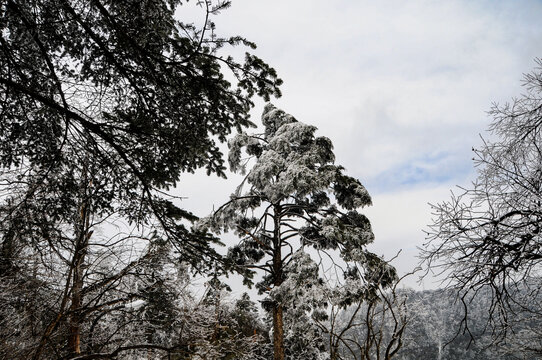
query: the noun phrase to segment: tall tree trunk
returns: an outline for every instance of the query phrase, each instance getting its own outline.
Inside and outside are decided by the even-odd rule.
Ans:
[[[281,238],[280,219],[281,209],[279,205],[274,205],[274,228],[273,245],[274,249],[273,260],[274,284],[275,287],[282,285],[282,273],[283,267],[281,251]],[[285,358],[284,338],[283,305],[276,302],[273,305],[273,338],[274,360],[284,360]]]
[[[76,246],[73,260],[73,281],[71,291],[71,300],[69,324],[69,334],[68,345],[72,354],[80,354],[81,350],[80,346],[81,340],[81,324],[82,320],[80,316],[80,312],[82,305],[83,271],[83,267],[88,237],[87,231],[83,231],[78,237],[76,241]]]
[[[284,360],[285,358],[284,340],[283,319],[283,305],[275,303],[273,307],[273,336],[274,356],[274,360]]]
[[[146,327],[145,328],[145,339],[148,345],[153,343],[153,330],[150,324],[147,323]],[[154,353],[152,348],[148,348],[147,351],[147,360],[153,360],[154,358]]]
[[[82,292],[83,284],[83,274],[86,254],[89,240],[92,233],[90,229],[90,219],[91,215],[90,202],[90,196],[92,183],[88,178],[86,164],[84,164],[81,183],[81,202],[78,223],[76,227],[76,238],[72,265],[73,279],[71,291],[71,301],[69,323],[69,330],[68,347],[73,355],[77,355],[81,353],[81,324],[83,320],[79,314],[83,304]]]
[[[79,314],[82,304],[82,298],[81,294],[82,284],[82,273],[81,264],[79,263],[73,269],[74,274],[71,300],[69,324],[69,333],[68,346],[72,354],[80,354],[81,352],[80,344],[81,330],[81,319]]]

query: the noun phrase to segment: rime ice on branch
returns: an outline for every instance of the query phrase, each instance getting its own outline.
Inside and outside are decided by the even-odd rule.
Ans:
[[[247,175],[228,202],[199,224],[215,232],[232,231],[241,239],[238,244],[229,249],[228,256],[238,271],[244,274],[246,283],[251,284],[255,272],[263,273],[263,279],[256,284],[260,292],[269,294],[265,303],[273,315],[274,343],[275,359],[284,359],[285,355],[294,356],[291,352],[294,347],[286,346],[289,340],[285,332],[292,334],[292,326],[298,326],[304,315],[325,316],[319,309],[331,304],[346,306],[356,301],[374,298],[378,287],[391,285],[396,279],[395,270],[379,257],[367,251],[365,246],[374,240],[369,220],[356,209],[372,204],[366,188],[355,178],[345,175],[343,166],[335,165],[332,142],[327,137],[315,137],[316,127],[299,122],[292,116],[268,103],[264,109],[262,119],[264,134],[240,133],[229,142],[229,163],[232,171]],[[304,331],[303,336],[315,335],[306,345],[315,346],[314,338],[323,341],[318,332]],[[321,258],[318,265],[304,250],[310,249]],[[334,276],[322,270],[325,263],[331,264]],[[297,323],[290,321],[295,313]],[[243,150],[249,156],[243,158]]]

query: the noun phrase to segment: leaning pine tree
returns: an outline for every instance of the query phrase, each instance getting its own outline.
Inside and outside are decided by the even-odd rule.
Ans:
[[[369,220],[356,209],[372,204],[366,188],[356,179],[343,174],[344,168],[334,164],[333,146],[328,138],[315,136],[316,127],[296,121],[293,117],[269,104],[265,107],[262,119],[265,130],[263,134],[251,135],[240,133],[229,142],[229,161],[232,172],[246,173],[245,179],[228,201],[202,223],[216,232],[234,231],[241,241],[228,250],[230,259],[245,275],[248,285],[257,271],[264,276],[256,285],[260,292],[268,294],[267,304],[272,312],[274,359],[284,359],[289,352],[285,347],[286,315],[299,313],[300,308],[314,317],[326,317],[322,310],[330,301],[346,306],[362,298],[375,299],[377,287],[390,285],[396,278],[395,270],[380,258],[366,250],[365,246],[374,239]],[[322,269],[314,271],[318,266],[304,250],[310,248],[343,271],[342,275],[331,279]],[[311,279],[307,279],[303,271],[291,271],[300,267],[300,260],[311,269]],[[247,174],[246,167],[251,157],[256,160]],[[241,155],[243,148],[250,158],[244,160]],[[325,283],[319,276],[327,277],[329,281]]]

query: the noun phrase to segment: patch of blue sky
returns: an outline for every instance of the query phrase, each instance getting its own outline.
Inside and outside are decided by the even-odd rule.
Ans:
[[[418,158],[414,158],[402,163],[396,165],[380,173],[365,179],[363,182],[370,193],[384,193],[413,188],[428,187],[436,186],[442,184],[450,184],[454,185],[463,183],[466,177],[474,172],[472,162],[467,161],[464,156],[457,155],[453,155],[449,153],[440,153],[436,154],[427,154]]]

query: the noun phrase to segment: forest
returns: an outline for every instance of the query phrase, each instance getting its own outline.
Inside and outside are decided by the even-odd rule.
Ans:
[[[0,8],[0,359],[322,360],[421,359],[534,359],[542,357],[541,233],[542,215],[542,60],[524,78],[523,93],[509,103],[492,106],[488,136],[473,149],[476,180],[440,203],[432,204],[433,222],[420,225],[426,236],[419,261],[407,274],[396,270],[392,259],[378,254],[370,245],[379,241],[365,212],[374,202],[366,186],[346,169],[332,141],[306,119],[299,119],[271,103],[283,96],[283,80],[268,61],[257,56],[257,45],[244,35],[222,36],[214,19],[228,16],[229,0],[194,1],[202,24],[183,18],[187,0],[2,0]],[[242,179],[226,194],[216,194],[216,201],[227,199],[205,214],[183,206],[184,176],[202,171],[209,177]],[[441,290],[412,290],[403,283],[420,275],[440,274]],[[252,110],[262,116],[255,121],[251,116]]]

